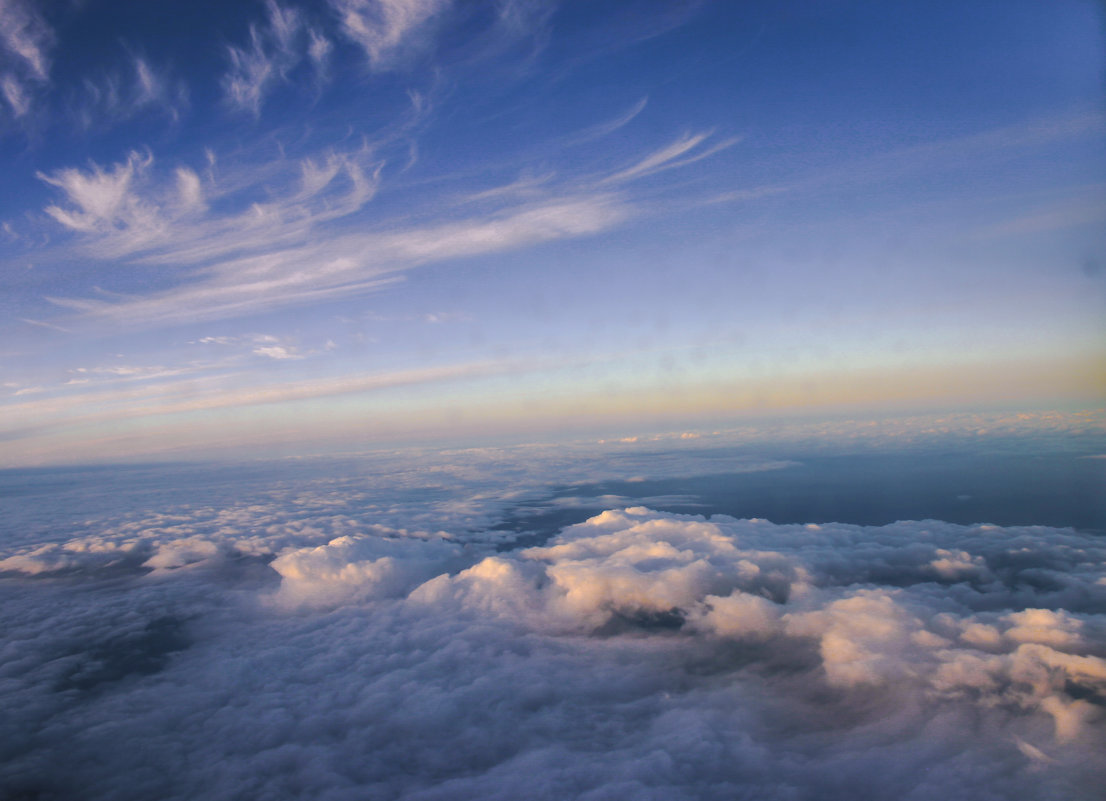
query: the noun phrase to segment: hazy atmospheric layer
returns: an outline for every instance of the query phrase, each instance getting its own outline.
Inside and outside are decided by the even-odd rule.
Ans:
[[[696,798],[701,799],[1092,799],[1106,779],[1106,542],[1100,533],[1042,526],[959,525],[933,520],[864,527],[842,523],[798,524],[653,511],[697,503],[698,497],[596,496],[603,480],[650,487],[682,475],[783,476],[819,447],[680,438],[556,448],[540,447],[237,466],[170,466],[5,472],[0,478],[13,510],[2,543],[0,687],[0,789],[11,798],[166,799]],[[1104,432],[1100,415],[1040,417],[1032,439],[1002,420],[960,419],[1001,433],[914,436],[897,454],[991,453],[1031,462],[1053,453],[1101,480]],[[501,525],[512,509],[570,511],[580,522],[553,533]],[[887,422],[878,437],[862,424],[847,451],[878,456],[900,424]]]

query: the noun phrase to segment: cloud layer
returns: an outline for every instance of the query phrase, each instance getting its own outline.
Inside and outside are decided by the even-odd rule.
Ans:
[[[656,512],[642,506],[607,509],[537,547],[513,550],[491,527],[501,501],[466,482],[462,459],[435,485],[426,466],[337,482],[246,476],[185,505],[186,492],[158,491],[143,514],[116,509],[59,531],[57,520],[36,533],[33,517],[0,560],[5,638],[0,663],[0,698],[9,712],[0,726],[1,784],[8,795],[102,798],[676,798],[1089,798],[1106,775],[1099,745],[1106,723],[1106,544],[1070,529],[907,522],[872,528],[841,524],[799,525]]]

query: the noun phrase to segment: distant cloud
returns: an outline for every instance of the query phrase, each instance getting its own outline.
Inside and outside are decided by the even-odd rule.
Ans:
[[[71,371],[85,378],[95,377],[99,378],[104,377],[129,380],[140,380],[144,381],[174,377],[200,369],[195,365],[168,367],[157,365],[121,365],[104,365],[92,367],[81,367],[75,368]]]
[[[240,384],[238,372],[228,370],[235,362],[191,363],[173,367],[106,366],[74,369],[76,376],[65,383],[80,390],[24,403],[9,403],[3,407],[0,436],[29,429],[31,425],[79,425],[123,419],[272,404],[403,387],[449,382],[519,372],[527,367],[511,361],[483,361],[462,364],[351,374],[331,379]],[[299,359],[306,356],[287,345],[262,345],[251,350],[255,355],[274,360]]]
[[[72,333],[71,330],[62,326],[52,323],[21,317],[22,318],[17,318],[22,322],[34,326],[48,329],[64,333]]]
[[[254,354],[276,360],[297,360],[305,357],[286,346],[275,345],[257,347],[253,351]]]
[[[205,336],[196,341],[200,344],[207,344],[226,345],[231,344],[236,341],[236,338],[224,336]]]

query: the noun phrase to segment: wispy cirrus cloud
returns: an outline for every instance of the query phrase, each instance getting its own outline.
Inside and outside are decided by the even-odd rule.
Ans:
[[[220,261],[200,271],[199,278],[167,292],[121,300],[50,298],[57,304],[86,314],[108,317],[126,323],[141,325],[201,318],[216,318],[253,313],[269,308],[310,302],[365,292],[396,280],[403,271],[430,262],[500,251],[557,239],[601,232],[627,216],[628,209],[614,197],[596,196],[553,200],[486,217],[373,233],[351,233]]]
[[[713,132],[708,131],[694,134],[686,133],[670,144],[650,154],[631,166],[605,178],[602,183],[619,183],[650,175],[665,170],[681,167],[708,157],[739,142],[739,138],[733,137],[704,148],[697,149],[711,137]]]
[[[161,112],[174,121],[178,120],[188,104],[188,91],[185,82],[174,78],[167,68],[156,66],[147,58],[141,55],[130,55],[126,68],[117,70],[98,79],[85,78],[83,98],[77,103],[75,114],[85,128],[91,128],[105,124],[114,124],[125,121],[145,112]]]
[[[175,287],[126,297],[50,296],[51,302],[82,314],[140,326],[189,320],[223,318],[368,292],[398,280],[405,271],[424,264],[509,250],[544,242],[601,233],[637,214],[632,195],[618,186],[640,177],[695,162],[732,145],[735,139],[711,145],[709,132],[684,136],[612,174],[558,178],[555,172],[452,198],[435,197],[424,213],[394,220],[369,218],[367,206],[381,181],[382,161],[375,161],[372,145],[351,152],[330,151],[296,161],[284,158],[262,166],[257,172],[270,178],[262,185],[228,185],[213,168],[199,171],[180,165],[170,175],[156,169],[151,154],[133,153],[124,161],[107,167],[69,168],[38,176],[62,192],[67,202],[48,205],[45,213],[81,239],[81,248],[95,257],[171,269]],[[265,201],[248,202],[263,192]],[[466,208],[478,199],[479,211]]]
[[[283,403],[350,394],[508,374],[536,367],[509,360],[486,361],[345,375],[328,379],[258,383],[244,380],[244,374],[232,369],[215,370],[213,365],[188,365],[173,372],[171,368],[138,368],[141,375],[135,380],[104,383],[80,380],[67,387],[65,393],[29,400],[19,399],[3,405],[3,421],[0,425],[0,438],[11,440],[39,432],[45,426],[59,427],[102,423],[106,421]],[[196,372],[183,381],[179,377]],[[155,380],[175,377],[179,380]]]
[[[14,117],[26,116],[31,107],[34,92],[48,82],[50,67],[49,53],[54,39],[53,32],[40,15],[36,6],[16,0],[0,0],[0,64],[3,70],[0,74],[0,90]]]
[[[194,265],[253,249],[271,249],[290,242],[300,243],[313,225],[347,216],[361,209],[375,193],[380,164],[371,162],[371,151],[363,149],[344,153],[329,151],[313,159],[280,162],[279,193],[264,202],[253,202],[220,215],[207,213],[208,199],[226,199],[226,194],[240,191],[242,187],[225,185],[208,170],[202,175],[189,167],[178,166],[168,176],[155,170],[152,154],[132,152],[126,160],[106,168],[93,163],[89,169],[68,168],[38,175],[40,179],[62,191],[67,203],[47,206],[44,211],[67,229],[88,236],[84,244],[92,254],[104,258],[143,258],[152,262]]]
[[[67,228],[80,232],[105,234],[115,231],[140,231],[156,227],[157,209],[135,191],[136,175],[139,179],[152,162],[151,155],[132,152],[125,162],[117,163],[107,170],[95,164],[87,171],[72,168],[60,170],[48,175],[39,172],[40,179],[64,191],[70,202],[68,209],[53,205],[46,207],[45,212]]]
[[[403,55],[426,45],[425,33],[428,22],[451,5],[451,0],[331,0],[331,6],[341,21],[343,33],[362,48],[374,69],[385,69],[395,64]]]
[[[637,117],[646,107],[648,103],[648,97],[643,97],[626,111],[613,118],[585,129],[569,139],[569,144],[580,144],[605,137],[624,127]]]
[[[1106,218],[1106,186],[1098,184],[1082,187],[1073,187],[1066,197],[1053,198],[1027,213],[982,226],[975,234],[976,239],[990,239],[1057,231],[1088,225],[1100,225]]]
[[[332,46],[325,34],[307,24],[300,10],[279,5],[275,0],[267,0],[267,18],[264,24],[254,24],[249,27],[249,43],[242,46],[228,46],[227,52],[230,68],[223,78],[223,87],[227,101],[235,108],[259,115],[266,96],[307,58],[319,76],[324,73]]]

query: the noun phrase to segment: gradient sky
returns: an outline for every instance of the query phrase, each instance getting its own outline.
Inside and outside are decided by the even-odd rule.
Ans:
[[[748,413],[1103,405],[1106,322],[1106,183],[1103,7],[1093,2],[607,2],[344,0],[325,2],[0,2],[0,465],[352,447],[399,439],[710,423]]]

